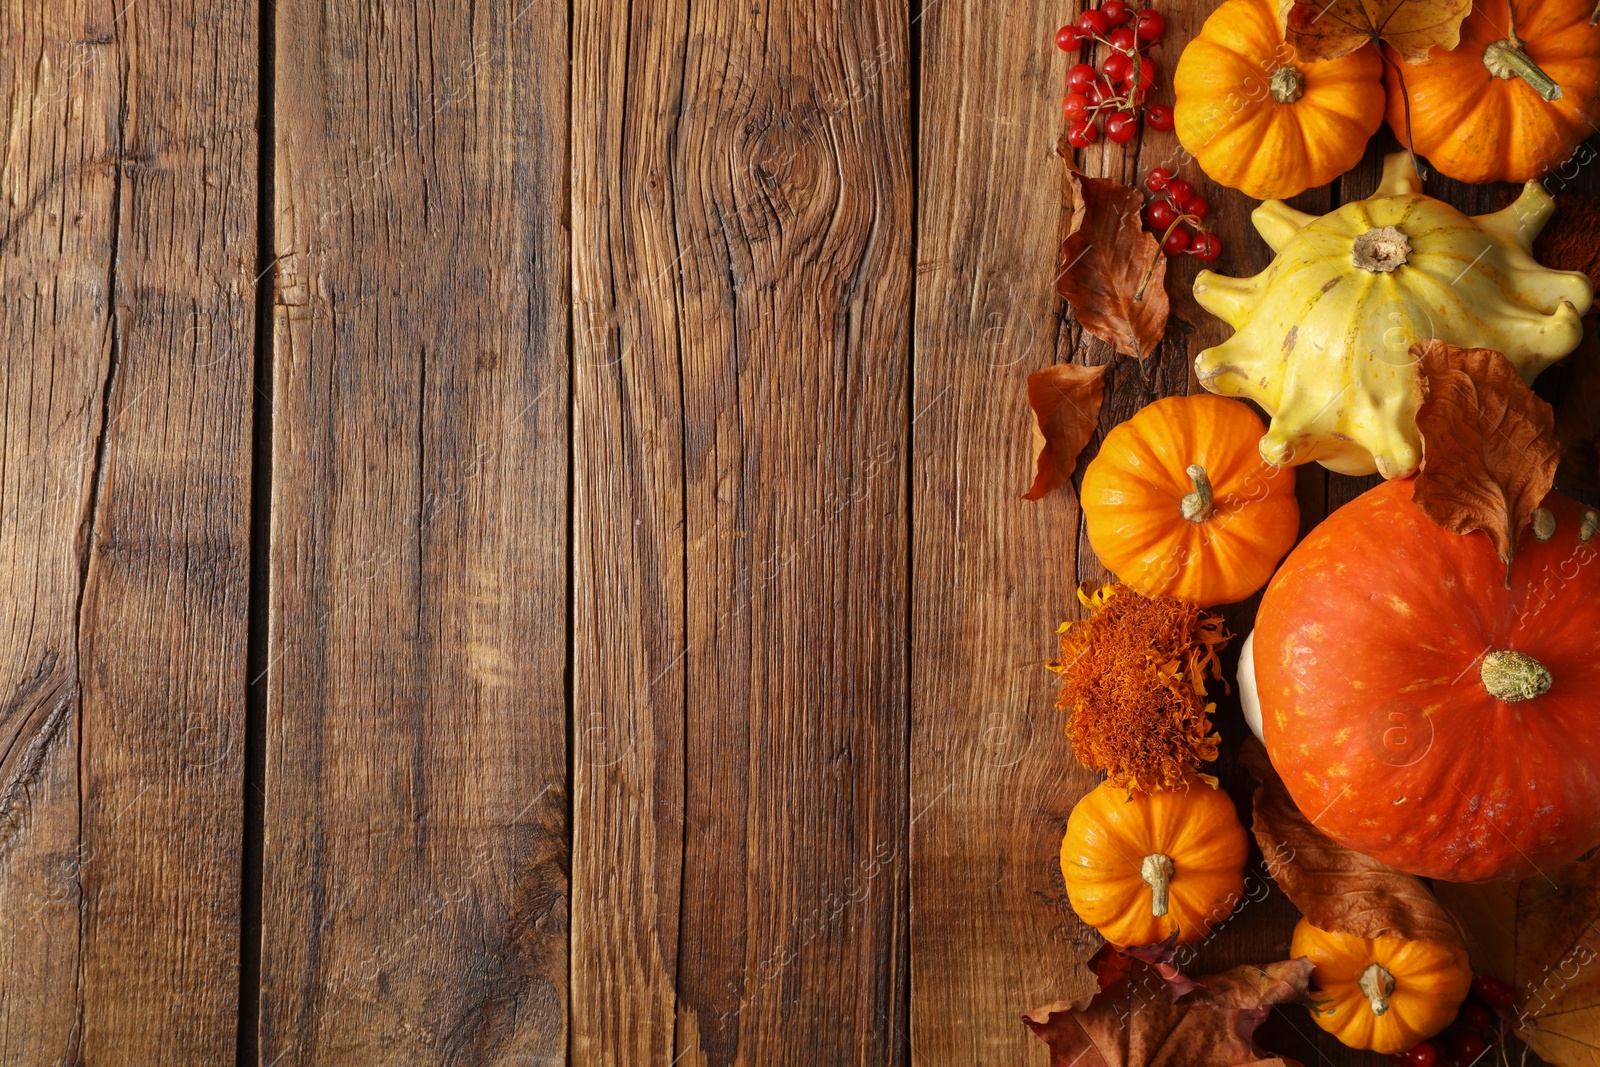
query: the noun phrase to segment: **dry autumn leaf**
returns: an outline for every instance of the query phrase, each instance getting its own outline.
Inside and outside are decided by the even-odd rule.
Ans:
[[[1420,397],[1416,418],[1424,446],[1413,500],[1440,527],[1462,535],[1482,529],[1490,538],[1502,560],[1510,561],[1518,535],[1551,489],[1559,456],[1553,435],[1554,415],[1550,405],[1536,396],[1505,357],[1490,349],[1463,349],[1430,339],[1411,346]]]
[[[1065,187],[1066,204],[1071,213],[1070,231],[1062,246],[1057,278],[1058,293],[1072,306],[1080,326],[1124,354],[1141,358],[1152,353],[1163,337],[1170,309],[1164,282],[1166,260],[1154,235],[1143,229],[1141,213],[1144,201],[1138,192],[1108,179],[1084,176],[1067,167]]]
[[[1568,865],[1524,881],[1483,885],[1436,883],[1440,901],[1461,920],[1474,969],[1511,984],[1517,993],[1518,1034],[1537,1055],[1557,1067],[1600,1067],[1600,860]]]
[[[1179,992],[1162,979],[1157,969],[1140,960],[1130,960],[1126,973],[1095,996],[1059,1002],[1032,1011],[1022,1018],[1050,1049],[1052,1067],[1150,1067],[1181,1064],[1185,1067],[1300,1067],[1293,1061],[1256,1052],[1252,1035],[1275,1005],[1300,1001],[1307,993],[1312,963],[1304,958],[1261,967],[1246,966],[1200,979],[1189,992]]]
[[[1033,484],[1024,499],[1038,500],[1063,484],[1072,472],[1079,454],[1095,431],[1104,394],[1103,378],[1108,366],[1089,367],[1075,364],[1057,364],[1032,373],[1027,380],[1028,401],[1035,417],[1033,432],[1035,448]]]
[[[1252,829],[1270,873],[1281,889],[1314,926],[1366,938],[1390,936],[1464,946],[1457,924],[1418,878],[1386,866],[1321,834],[1295,805],[1260,743],[1251,738],[1241,749],[1239,761],[1260,784],[1254,794]]]
[[[1286,39],[1299,59],[1308,61],[1331,60],[1348,54],[1369,43],[1385,43],[1409,63],[1421,63],[1432,48],[1454,49],[1460,41],[1460,25],[1473,6],[1470,0],[1297,0],[1287,12]]]

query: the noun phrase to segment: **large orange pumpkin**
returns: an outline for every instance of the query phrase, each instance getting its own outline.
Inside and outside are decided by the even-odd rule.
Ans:
[[[1383,122],[1382,57],[1369,45],[1339,59],[1323,62],[1298,62],[1287,44],[1273,0],[1226,0],[1212,13],[1181,56],[1174,75],[1175,129],[1180,141],[1213,180],[1259,199],[1287,198],[1339,176],[1361,160],[1368,140]]]
[[[1387,121],[1404,142],[1407,130],[1401,72],[1410,96],[1410,124],[1415,150],[1447,176],[1466,182],[1521,181],[1537,178],[1567,160],[1600,121],[1600,29],[1590,25],[1594,0],[1478,0],[1461,27],[1460,45],[1451,51],[1435,49],[1424,63],[1387,68],[1385,74],[1388,92]]]
[[[1364,494],[1323,521],[1288,557],[1264,595],[1254,636],[1254,667],[1266,749],[1297,804],[1324,833],[1359,851],[1414,874],[1455,881],[1485,881],[1524,877],[1574,859],[1600,842],[1600,566],[1595,513],[1559,493],[1546,497],[1544,517],[1523,532],[1508,572],[1485,534],[1454,535],[1433,524],[1412,501],[1412,480],[1394,480]]]

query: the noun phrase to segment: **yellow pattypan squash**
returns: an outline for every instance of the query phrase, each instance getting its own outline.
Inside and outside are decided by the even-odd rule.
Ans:
[[[1253,278],[1235,279],[1202,270],[1193,288],[1199,304],[1236,328],[1233,338],[1198,355],[1195,366],[1200,380],[1211,392],[1255,400],[1272,418],[1259,447],[1263,459],[1280,467],[1316,461],[1339,473],[1405,477],[1417,471],[1421,453],[1415,415],[1418,399],[1410,350],[1414,342],[1433,338],[1461,347],[1494,349],[1506,355],[1527,381],[1577,347],[1594,290],[1584,274],[1545,269],[1531,255],[1532,242],[1554,209],[1553,198],[1533,181],[1512,205],[1494,214],[1470,217],[1426,194],[1407,155],[1388,156],[1381,184],[1372,196],[1316,218],[1277,201],[1264,202],[1252,215],[1254,226],[1277,254],[1269,268]]]

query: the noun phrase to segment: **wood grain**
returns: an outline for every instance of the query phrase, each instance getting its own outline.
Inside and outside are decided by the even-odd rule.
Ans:
[[[751,5],[579,4],[574,10],[574,207],[574,298],[580,326],[575,364],[574,483],[574,1063],[903,1063],[906,1055],[907,457],[912,202],[907,12],[886,0],[849,5],[782,0]]]
[[[246,628],[255,208],[256,17],[253,6],[229,1],[204,7],[177,0],[139,7],[97,3],[5,6],[0,12],[5,91],[0,161],[0,328],[4,333],[4,438],[0,462],[0,822],[0,1063],[231,1063],[235,1048]]]
[[[562,7],[513,1],[442,8],[406,3],[368,7],[281,0],[276,4],[274,210],[278,262],[274,321],[271,597],[259,1045],[262,1064],[563,1064],[567,1047],[566,532],[568,365],[566,189],[567,21]]]

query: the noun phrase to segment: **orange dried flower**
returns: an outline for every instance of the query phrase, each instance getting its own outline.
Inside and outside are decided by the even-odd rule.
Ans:
[[[1175,788],[1196,777],[1215,787],[1216,778],[1196,773],[1202,763],[1217,759],[1220,736],[1213,731],[1210,716],[1216,704],[1206,702],[1206,677],[1222,678],[1218,652],[1228,639],[1222,618],[1170,597],[1145,597],[1122,585],[1109,585],[1092,594],[1079,589],[1079,600],[1091,611],[1088,619],[1061,624],[1059,658],[1047,666],[1062,678],[1057,708],[1069,713],[1065,730],[1082,765],[1105,771],[1112,783],[1148,791]]]

